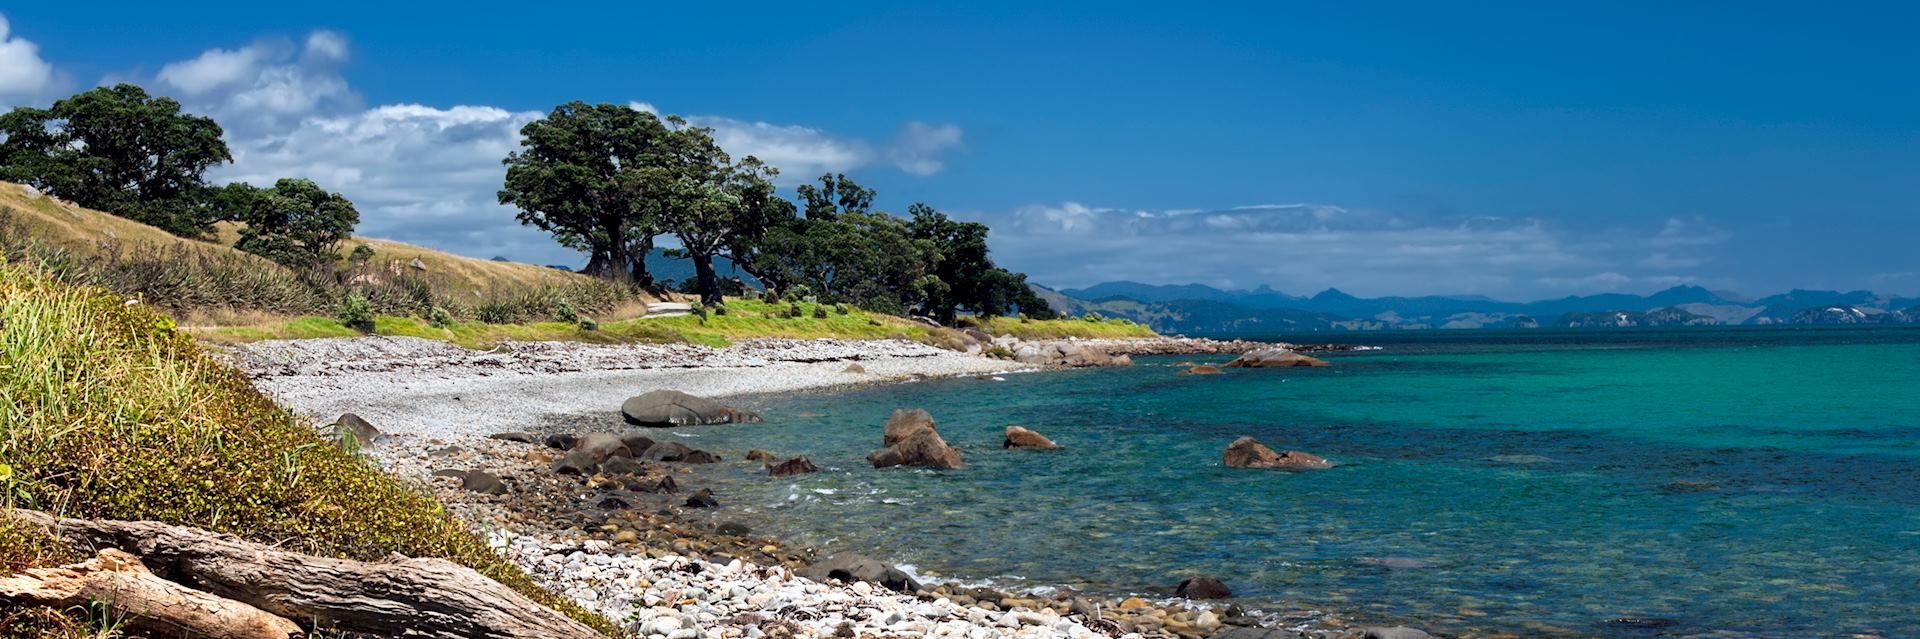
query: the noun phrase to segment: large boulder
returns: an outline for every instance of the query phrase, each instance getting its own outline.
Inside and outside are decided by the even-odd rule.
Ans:
[[[1223,582],[1216,578],[1209,576],[1196,576],[1184,580],[1177,585],[1175,592],[1176,596],[1189,599],[1222,599],[1232,597],[1232,592]]]
[[[733,423],[757,423],[762,419],[754,413],[738,410],[711,400],[698,397],[676,390],[657,390],[630,398],[622,404],[621,411],[623,418],[630,424],[649,427],[663,427]]]
[[[682,444],[675,442],[660,442],[650,448],[639,457],[645,461],[664,462],[676,462],[685,461],[689,455],[696,451]]]
[[[1057,449],[1061,447],[1050,439],[1041,434],[1021,426],[1014,425],[1006,428],[1003,444],[1003,448],[1009,449],[1020,448],[1045,449]]]
[[[1224,365],[1225,368],[1268,368],[1291,367],[1325,367],[1330,365],[1323,360],[1302,354],[1286,348],[1266,348],[1247,352]]]
[[[813,464],[808,457],[800,456],[782,462],[778,464],[771,464],[766,466],[770,476],[775,477],[788,476],[809,473],[818,472],[818,467]]]
[[[896,410],[886,424],[883,439],[884,448],[871,454],[867,458],[876,469],[897,466],[912,466],[951,469],[965,468],[959,454],[936,431],[933,420],[923,409]]]
[[[1278,469],[1287,470],[1310,470],[1332,468],[1335,464],[1325,459],[1311,454],[1298,451],[1288,451],[1276,452],[1251,437],[1242,436],[1229,445],[1223,456],[1223,463],[1230,468]]]
[[[818,582],[836,580],[846,583],[862,581],[879,585],[902,593],[913,593],[922,589],[921,585],[908,574],[889,564],[858,555],[848,554],[834,554],[800,570],[799,575]]]
[[[1013,359],[1017,362],[1026,364],[1050,366],[1081,367],[1132,366],[1131,358],[1127,355],[1113,356],[1100,348],[1066,340],[1065,342],[1029,342],[1021,344],[1013,353]]]
[[[555,473],[582,475],[592,473],[609,459],[633,457],[634,453],[622,438],[610,433],[590,433],[577,438],[571,451],[551,464],[551,468]]]

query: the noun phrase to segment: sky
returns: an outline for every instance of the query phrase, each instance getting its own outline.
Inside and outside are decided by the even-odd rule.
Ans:
[[[712,127],[724,149],[776,165],[787,188],[832,170],[879,190],[878,208],[901,213],[914,201],[990,225],[995,260],[1051,287],[1074,287],[1112,280],[1272,288],[1303,295],[1333,286],[1356,295],[1480,294],[1509,300],[1656,290],[1685,283],[1757,295],[1804,287],[1920,295],[1920,5],[1908,3],[1320,3],[1364,6],[980,3],[951,8],[887,2],[550,5],[463,3],[60,2],[0,4],[0,106],[37,105],[101,84],[133,81],[220,121],[237,161],[209,173],[215,182],[307,177],[356,201],[362,232],[473,256],[575,266],[585,260],[516,220],[495,198],[520,126],[567,100],[632,104]]]

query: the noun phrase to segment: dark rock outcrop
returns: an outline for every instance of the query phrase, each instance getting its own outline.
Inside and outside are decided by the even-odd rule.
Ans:
[[[716,454],[707,451],[697,450],[692,450],[681,460],[683,463],[700,464],[707,464],[721,462],[722,458]]]
[[[1278,469],[1287,470],[1308,470],[1332,468],[1334,464],[1326,459],[1310,454],[1298,451],[1288,451],[1276,452],[1251,437],[1240,437],[1229,445],[1223,456],[1223,463],[1230,468]]]
[[[800,456],[767,467],[770,476],[779,477],[818,472],[818,468],[806,456]]]
[[[712,493],[710,489],[701,489],[686,500],[685,505],[692,508],[711,508],[718,507],[719,503]]]
[[[1323,360],[1302,354],[1286,348],[1272,348],[1250,351],[1224,365],[1223,368],[1269,368],[1292,367],[1325,367],[1330,365]]]
[[[773,461],[778,458],[770,452],[760,449],[752,449],[745,455],[744,459],[748,461]]]
[[[1175,592],[1176,596],[1191,599],[1221,599],[1233,597],[1231,590],[1222,582],[1218,579],[1210,576],[1196,576],[1184,580],[1177,585]]]
[[[798,575],[820,582],[838,580],[844,583],[863,581],[879,585],[898,592],[911,593],[921,590],[921,585],[905,572],[892,565],[862,556],[850,554],[834,554],[800,570]]]
[[[660,442],[650,448],[639,457],[645,461],[664,462],[677,462],[684,461],[688,455],[694,452],[690,447],[674,442]]]
[[[550,448],[563,451],[572,450],[579,440],[579,436],[569,433],[549,435],[544,441],[544,445]]]
[[[613,457],[631,457],[633,454],[621,438],[610,433],[591,433],[577,438],[575,445],[567,454],[554,461],[550,467],[555,473],[580,475],[589,474],[599,468],[602,463]]]
[[[1009,449],[1020,448],[1043,449],[1058,449],[1062,447],[1041,434],[1021,426],[1014,425],[1006,428],[1003,444],[1003,448]]]
[[[714,401],[698,397],[676,390],[657,390],[630,398],[622,404],[621,411],[623,418],[630,424],[648,427],[663,427],[733,423],[756,423],[762,421],[759,416],[751,412],[741,411]]]
[[[896,410],[885,426],[883,442],[886,447],[869,455],[867,459],[876,468],[899,466],[912,466],[951,469],[966,467],[956,450],[946,443],[937,432],[931,417],[926,411],[918,409],[906,410]]]

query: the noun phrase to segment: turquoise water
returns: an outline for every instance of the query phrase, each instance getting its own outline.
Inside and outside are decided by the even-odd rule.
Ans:
[[[1505,631],[1597,636],[1920,636],[1920,329],[1693,330],[1433,332],[1347,336],[1385,349],[1333,356],[1331,369],[1235,370],[1218,377],[1176,377],[1177,362],[1225,358],[1143,358],[1133,368],[1006,375],[1004,380],[959,379],[746,400],[767,422],[684,431],[689,443],[736,459],[750,447],[809,456],[828,472],[772,481],[741,462],[712,469],[721,499],[760,530],[828,548],[868,552],[942,575],[1020,585],[1059,584],[1112,593],[1165,593],[1187,573],[1218,574],[1249,604],[1276,610],[1317,607],[1360,621],[1407,621],[1449,634]],[[899,407],[925,407],[971,466],[961,471],[872,470],[862,458],[878,446],[885,416]],[[1223,468],[1220,451],[1240,434],[1339,461],[1335,470],[1297,474]],[[1009,423],[1032,427],[1068,447],[1062,452],[1002,451],[998,439]]]

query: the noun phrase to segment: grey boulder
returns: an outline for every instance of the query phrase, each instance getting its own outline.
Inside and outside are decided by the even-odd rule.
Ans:
[[[663,427],[733,423],[756,423],[762,421],[759,416],[750,412],[738,410],[717,402],[675,390],[657,390],[630,398],[622,404],[621,411],[623,418],[630,424],[648,427]]]
[[[921,585],[905,572],[892,565],[856,554],[835,554],[799,570],[799,575],[820,582],[836,580],[846,583],[862,581],[879,585],[898,592],[911,593],[921,590]]]

